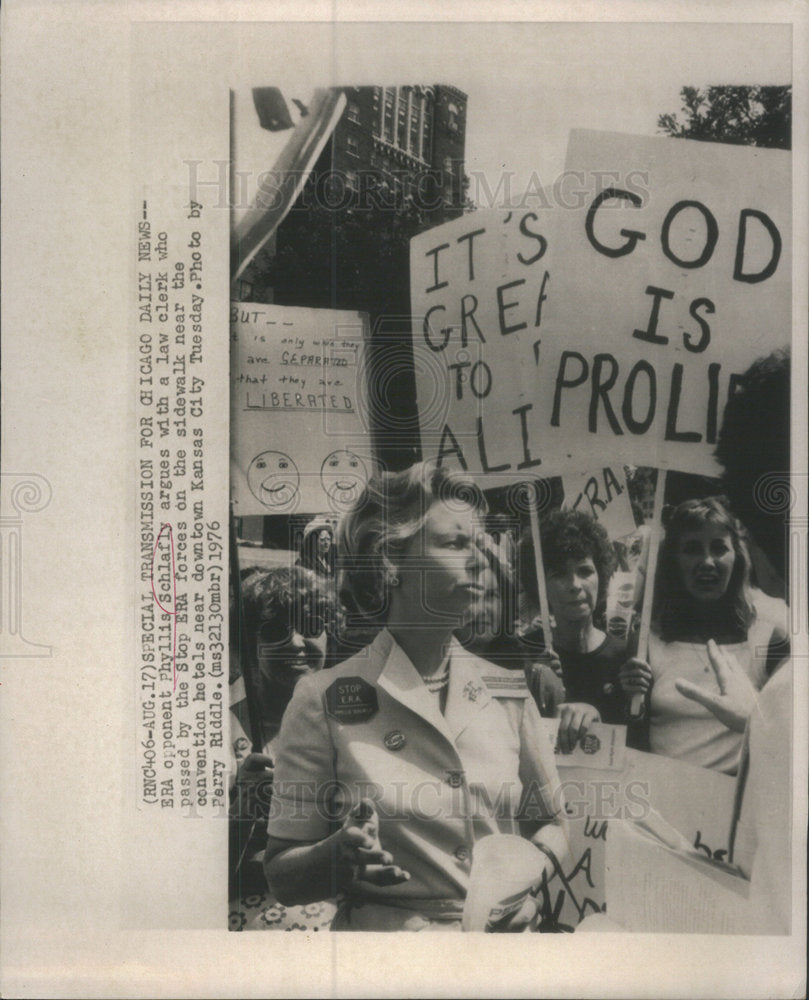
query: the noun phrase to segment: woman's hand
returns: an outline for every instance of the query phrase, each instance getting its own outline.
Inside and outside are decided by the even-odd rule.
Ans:
[[[679,679],[675,681],[675,686],[682,695],[703,705],[720,721],[732,731],[743,732],[757,700],[757,692],[750,680],[733,655],[722,651],[713,639],[707,643],[707,652],[714,671],[719,689],[719,694],[715,694],[688,681]]]
[[[338,891],[349,890],[357,881],[382,886],[390,886],[409,880],[410,874],[394,864],[392,855],[383,849],[379,837],[379,822],[372,800],[365,798],[353,807],[338,831],[320,841],[302,842],[269,837],[264,862],[267,881],[279,902],[284,905],[299,905],[330,898]]]
[[[274,764],[272,758],[265,754],[253,752],[247,755],[240,764],[238,769],[236,778],[237,782],[250,783],[265,779],[272,776]]]
[[[560,658],[552,646],[547,646],[544,651],[533,657],[534,661],[540,665],[545,665],[550,668],[557,677],[561,679],[563,675],[562,663]]]
[[[585,703],[565,703],[560,706],[560,719],[557,737],[559,749],[563,754],[571,753],[592,724],[600,721],[600,713],[592,706]]]
[[[646,695],[652,686],[652,672],[650,666],[644,660],[637,658],[630,658],[621,667],[618,674],[620,684],[624,693],[629,695],[640,694]]]
[[[378,816],[371,800],[364,797],[350,812],[337,835],[337,849],[339,862],[349,884],[360,880],[379,886],[394,885],[409,880],[410,874],[394,864],[392,855],[383,849],[380,841]]]

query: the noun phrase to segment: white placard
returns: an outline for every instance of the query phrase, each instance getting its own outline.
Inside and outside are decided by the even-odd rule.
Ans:
[[[410,243],[414,351],[440,359],[440,377],[426,364],[417,374],[424,454],[477,474],[511,476],[597,468],[609,460],[717,474],[713,453],[724,406],[735,380],[755,358],[789,342],[791,292],[790,160],[788,151],[575,130],[568,145],[567,174],[582,180],[563,200],[549,197],[532,210],[474,212],[422,234]]]
[[[354,503],[374,469],[364,393],[364,317],[360,313],[233,302],[231,307],[232,351],[231,438],[231,487],[236,515],[342,512]]]

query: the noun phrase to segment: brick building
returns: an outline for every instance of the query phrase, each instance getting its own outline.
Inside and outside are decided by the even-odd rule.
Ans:
[[[392,468],[402,468],[418,458],[418,421],[410,333],[409,243],[414,235],[463,214],[465,203],[464,157],[467,107],[467,95],[451,85],[345,88],[346,106],[295,204],[277,229],[270,244],[258,253],[241,277],[239,292],[241,300],[320,308],[359,310],[369,315],[372,333],[369,348],[372,383],[383,386],[386,413],[372,412],[378,456]]]
[[[344,87],[347,105],[300,195],[264,250],[244,272],[239,283],[240,299],[302,305],[333,305],[347,296],[349,307],[377,311],[373,302],[364,303],[360,289],[353,296],[344,278],[331,303],[313,291],[324,284],[311,257],[336,252],[333,232],[343,235],[343,256],[350,256],[353,245],[361,257],[361,245],[380,230],[387,232],[399,225],[404,239],[460,215],[464,210],[466,180],[464,170],[467,96],[457,88],[444,84],[428,86],[372,87]],[[338,263],[344,277],[349,261]],[[321,264],[335,270],[335,259]],[[301,247],[304,240],[309,243],[310,254]],[[400,213],[395,222],[390,212]]]
[[[341,175],[345,177],[345,187],[356,196],[360,206],[375,195],[380,203],[410,199],[425,213],[427,225],[435,225],[462,213],[464,200],[464,163],[467,99],[463,92],[449,85],[376,87],[346,87],[347,107],[314,171],[322,177],[330,170],[337,186]],[[346,192],[345,202],[352,200]]]

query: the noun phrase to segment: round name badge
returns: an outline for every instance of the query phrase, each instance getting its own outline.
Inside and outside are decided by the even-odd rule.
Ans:
[[[394,751],[401,750],[405,746],[407,741],[404,733],[398,730],[394,730],[385,735],[384,739],[384,743],[387,749]]]

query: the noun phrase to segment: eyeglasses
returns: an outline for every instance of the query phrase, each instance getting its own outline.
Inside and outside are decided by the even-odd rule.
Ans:
[[[278,646],[288,644],[292,639],[295,632],[306,638],[315,638],[321,635],[326,626],[323,615],[308,612],[304,610],[290,614],[282,613],[264,620],[259,627],[258,633],[259,641],[265,644]]]

